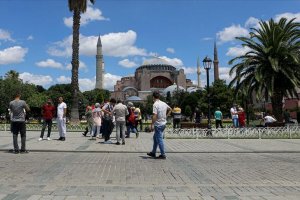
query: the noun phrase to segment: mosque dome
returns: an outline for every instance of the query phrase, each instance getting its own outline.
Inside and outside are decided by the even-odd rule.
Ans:
[[[167,95],[168,92],[170,92],[171,96],[176,90],[177,92],[177,86],[178,85],[174,84],[170,86],[169,86],[163,90],[163,94],[166,95]],[[178,90],[180,91],[184,91],[185,90],[182,86],[178,86]]]
[[[137,71],[145,69],[152,71],[176,71],[176,67],[172,66],[169,62],[162,58],[156,57],[154,57],[150,59],[146,59],[141,66],[137,68]]]

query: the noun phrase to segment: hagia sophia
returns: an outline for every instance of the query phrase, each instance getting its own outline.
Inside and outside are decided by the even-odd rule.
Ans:
[[[197,66],[197,74],[198,80],[196,85],[189,79],[187,79],[183,69],[178,69],[163,59],[158,57],[153,57],[153,58],[145,60],[143,64],[136,69],[134,75],[121,78],[121,80],[118,80],[114,86],[114,91],[111,92],[111,97],[125,101],[141,101],[146,100],[148,95],[151,95],[153,91],[159,91],[165,95],[169,92],[173,92],[179,90],[184,90],[190,92],[202,89],[201,85],[200,74],[201,74],[199,61],[198,59]],[[99,35],[97,44],[96,67],[96,88],[103,89],[104,71],[104,65],[102,49],[101,39]],[[214,44],[214,58],[213,62],[214,66],[214,78],[215,80],[219,79],[219,75],[218,58],[216,44]]]

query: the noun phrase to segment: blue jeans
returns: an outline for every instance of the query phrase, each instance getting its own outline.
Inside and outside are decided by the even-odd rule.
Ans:
[[[164,147],[163,136],[163,132],[165,128],[165,125],[160,125],[162,126],[154,126],[154,129],[153,142],[154,140],[152,152],[154,155],[156,152],[157,147],[159,146],[159,147],[161,154],[161,155],[165,155]]]
[[[238,118],[233,118],[232,121],[233,121],[233,125],[235,128],[239,127]]]

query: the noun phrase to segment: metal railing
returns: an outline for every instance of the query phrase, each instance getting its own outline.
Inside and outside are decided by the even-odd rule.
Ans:
[[[235,138],[237,139],[241,138],[254,139],[273,139],[271,138],[293,139],[300,138],[300,126],[296,126],[272,127],[260,127],[238,128],[211,128],[211,137],[208,133],[208,129],[195,128],[185,129],[174,129],[168,126],[165,131],[165,138],[185,138],[187,139],[192,138],[196,139],[201,138],[216,138],[231,139]]]
[[[86,125],[78,124],[80,125],[75,125],[67,124],[67,131],[74,132],[80,132],[85,130]],[[42,124],[38,123],[30,124],[32,123],[27,123],[26,126],[26,130],[31,131],[41,131],[42,127]],[[10,131],[10,124],[6,123],[2,124],[0,124],[0,131]],[[58,131],[56,122],[55,124],[54,122],[52,125],[52,131]]]

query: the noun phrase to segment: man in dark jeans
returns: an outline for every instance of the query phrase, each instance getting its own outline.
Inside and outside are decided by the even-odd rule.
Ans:
[[[104,142],[105,144],[109,144],[113,142],[110,141],[110,136],[112,132],[114,127],[113,120],[113,113],[112,113],[114,106],[116,102],[117,101],[113,98],[101,108],[104,113],[103,122],[102,124],[103,128],[103,132],[105,141]]]
[[[42,107],[42,110],[43,124],[40,137],[38,141],[42,141],[43,140],[44,132],[46,128],[47,126],[48,128],[47,140],[51,140],[50,137],[52,126],[52,120],[55,114],[55,110],[56,110],[52,103],[52,100],[50,99],[48,99],[46,105],[45,103]]]
[[[13,141],[14,149],[11,151],[16,154],[20,153],[29,153],[26,149],[26,130],[25,117],[26,113],[25,112],[30,110],[28,106],[24,100],[20,100],[21,95],[19,94],[21,93],[17,93],[14,100],[9,103],[9,108],[11,112],[11,125],[13,136]],[[18,136],[19,132],[21,136],[21,150],[19,150],[18,141]]]

